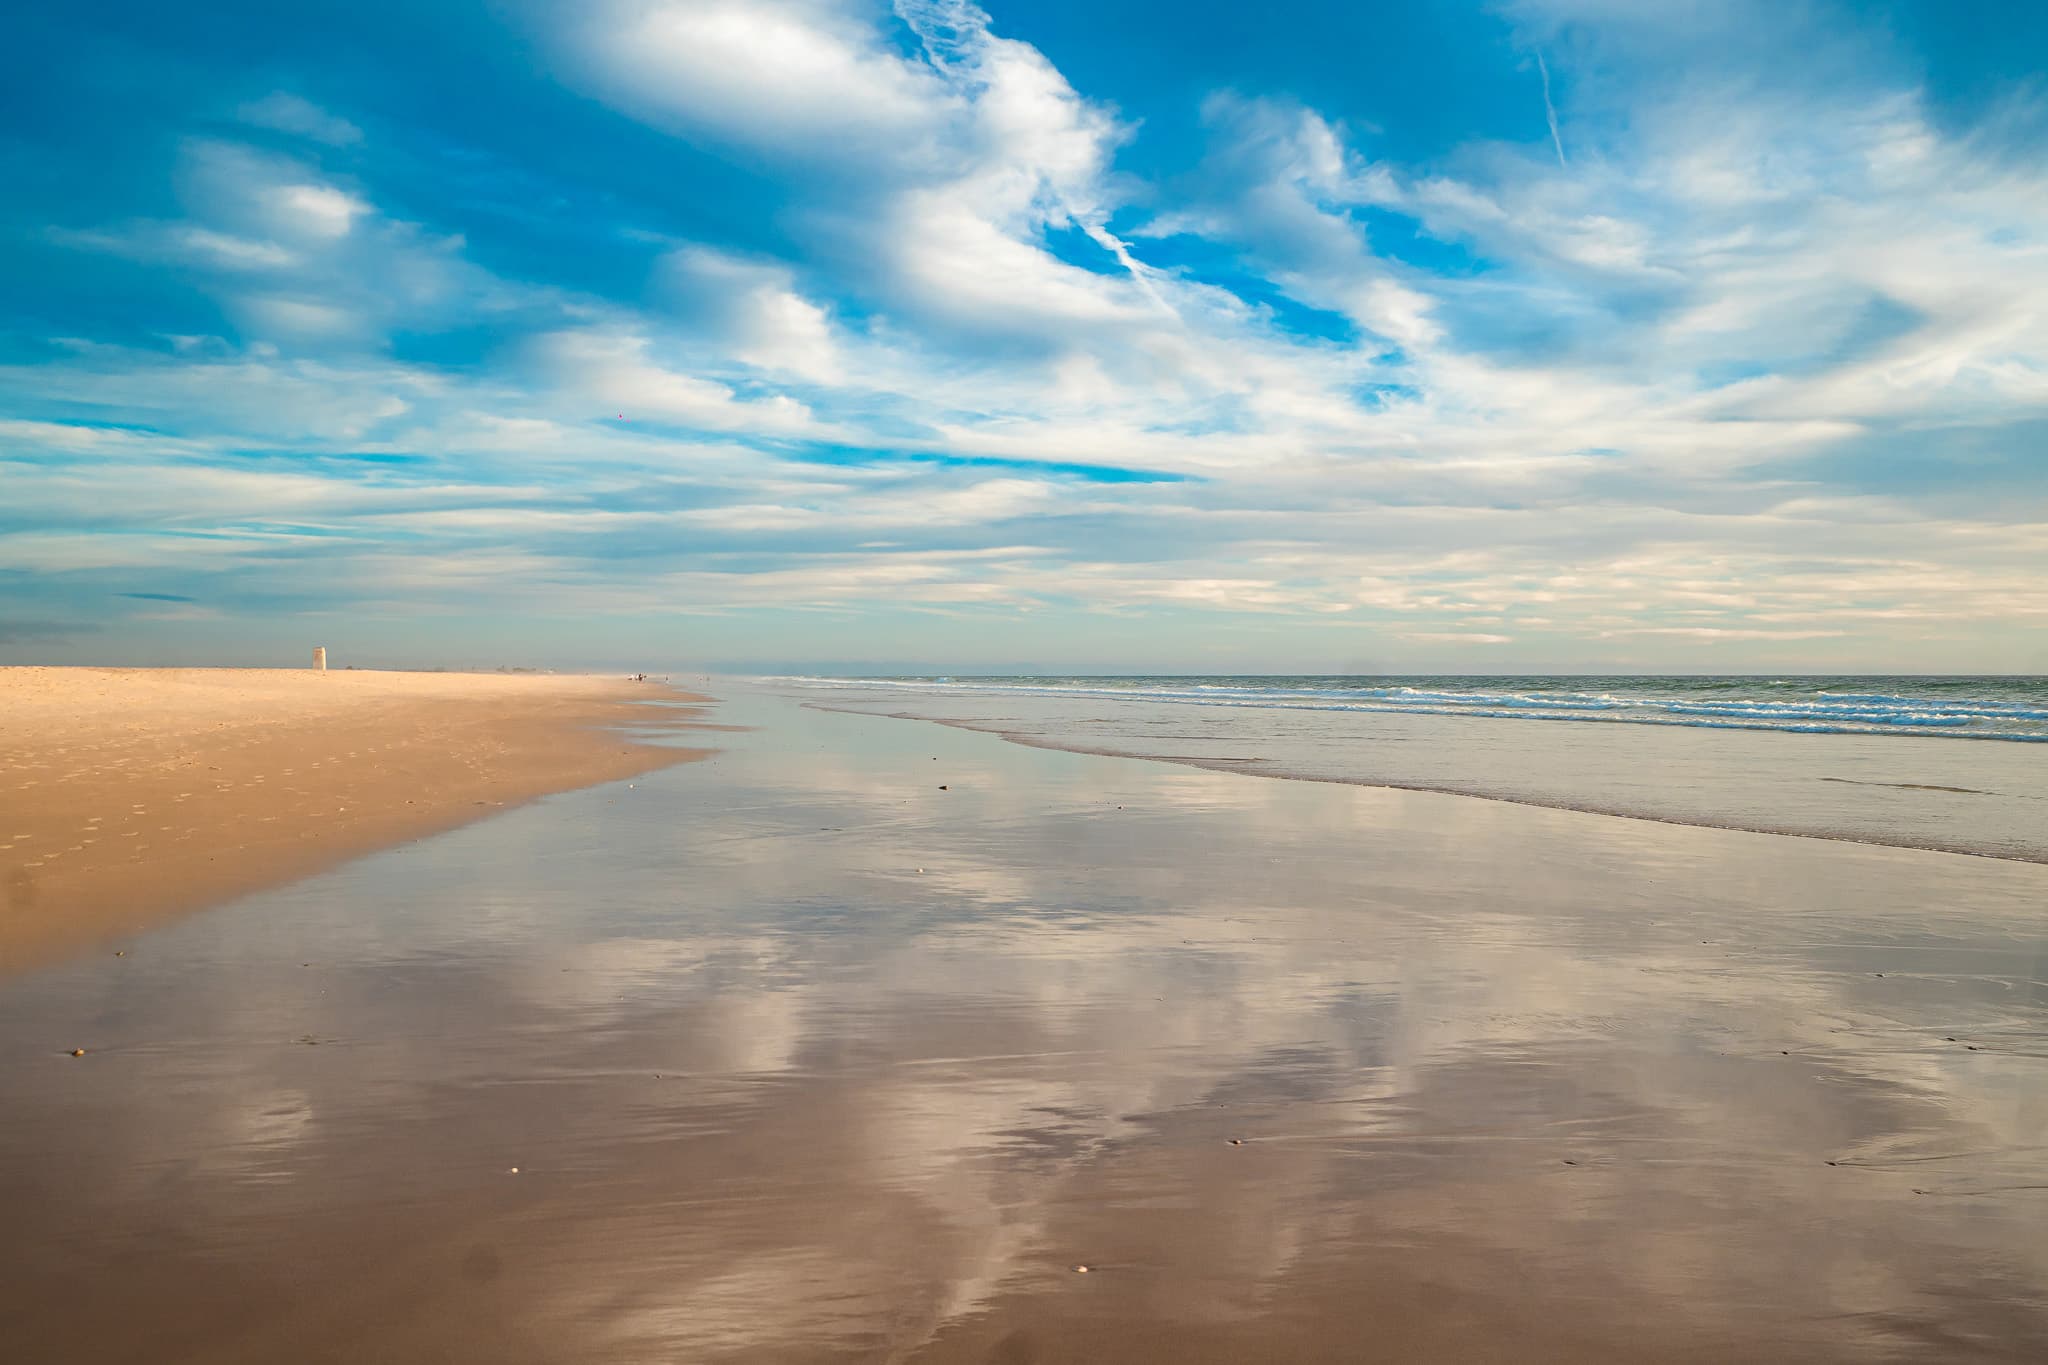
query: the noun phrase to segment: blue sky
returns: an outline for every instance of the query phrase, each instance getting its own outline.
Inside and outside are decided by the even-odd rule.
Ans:
[[[1609,0],[1260,6],[1065,0],[984,8],[938,0],[617,0],[572,4],[51,5],[17,18],[0,107],[0,662],[297,662],[313,642],[360,663],[1240,671],[2048,671],[2048,6],[1989,3],[1863,5]]]

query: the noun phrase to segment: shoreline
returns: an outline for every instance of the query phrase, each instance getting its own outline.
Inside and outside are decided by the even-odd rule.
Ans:
[[[437,833],[549,794],[603,783],[702,757],[709,751],[651,745],[605,727],[687,723],[702,713],[691,708],[656,720],[644,702],[708,703],[710,699],[657,684],[583,675],[414,673],[361,670],[38,667],[0,667],[0,976],[10,975],[361,855]]]
[[[140,943],[3,983],[0,1194],[20,1233],[0,1248],[0,1333],[20,1357],[120,1363],[150,1354],[252,1363],[306,1357],[748,1361],[896,1356],[928,1363],[1112,1357],[1136,1365],[1343,1359],[1366,1339],[1416,1362],[1859,1361],[1900,1358],[1901,1323],[1939,1359],[2034,1361],[2048,1332],[2041,1223],[2041,866],[1574,815],[1541,808],[1068,753],[720,688],[718,759],[552,800],[194,916]],[[95,1312],[112,1283],[133,1311]]]
[[[1062,742],[1032,733],[956,717],[921,715],[913,712],[868,710],[805,700],[799,704],[818,711],[925,723],[992,736],[1022,747],[1111,758],[1135,759],[1213,772],[1225,772],[1267,779],[1462,797],[1531,808],[1680,827],[1708,829],[1992,860],[2039,866],[2048,864],[2048,854],[2025,850],[1998,850],[1895,835],[1885,837],[1701,817],[1691,818],[1528,794],[1475,790],[1453,785],[1315,773],[1268,766],[1273,760],[1154,754],[1138,750]],[[1849,779],[1823,776],[1822,781],[1841,782]]]

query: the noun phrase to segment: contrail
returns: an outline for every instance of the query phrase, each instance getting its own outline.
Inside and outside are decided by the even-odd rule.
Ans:
[[[1561,169],[1566,166],[1566,157],[1562,145],[1557,116],[1551,99],[1550,82],[1546,65],[1539,48],[1536,54],[1542,82],[1543,99],[1547,122]]]

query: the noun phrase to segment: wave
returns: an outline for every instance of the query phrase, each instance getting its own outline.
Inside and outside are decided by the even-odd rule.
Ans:
[[[1933,680],[1919,690],[1849,690],[1795,680],[1717,678],[1517,680],[1522,686],[1487,686],[1508,680],[1418,679],[1409,681],[1321,678],[1254,678],[946,677],[835,678],[798,676],[776,680],[805,687],[1044,695],[1160,704],[1258,708],[1297,711],[1376,712],[1839,735],[1884,734],[2016,742],[2048,742],[2048,681],[2037,679]],[[1956,694],[1974,680],[1976,696]],[[1799,686],[1795,696],[1776,689]],[[1982,695],[2000,689],[2008,696]]]

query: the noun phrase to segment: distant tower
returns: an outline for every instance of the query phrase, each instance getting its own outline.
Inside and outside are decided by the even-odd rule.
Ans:
[[[326,671],[327,666],[326,651],[325,647],[315,647],[312,652],[312,667],[318,671]]]

